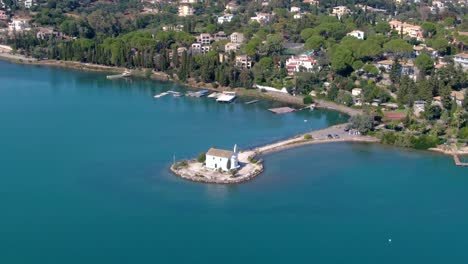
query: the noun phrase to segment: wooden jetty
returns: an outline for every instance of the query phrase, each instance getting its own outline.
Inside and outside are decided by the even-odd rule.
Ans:
[[[296,109],[288,107],[282,107],[278,108],[273,108],[267,109],[270,111],[276,114],[284,114],[294,112],[296,111]]]
[[[260,100],[251,100],[253,101],[249,101],[245,103],[247,105],[256,103]]]
[[[456,166],[467,167],[468,167],[468,163],[466,162],[461,162],[461,161],[458,155],[455,155],[453,156]]]

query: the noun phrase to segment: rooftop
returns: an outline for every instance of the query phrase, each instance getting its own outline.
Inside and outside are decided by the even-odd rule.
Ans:
[[[233,151],[225,150],[214,148],[210,148],[208,152],[205,154],[208,155],[218,157],[229,158],[233,155]]]

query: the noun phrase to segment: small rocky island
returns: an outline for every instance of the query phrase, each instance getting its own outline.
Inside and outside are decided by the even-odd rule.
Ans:
[[[250,180],[260,174],[263,170],[263,166],[262,161],[258,161],[254,159],[255,152],[244,152],[238,153],[237,146],[236,144],[232,151],[214,148],[209,149],[208,152],[201,154],[200,157],[195,160],[183,161],[175,163],[171,167],[171,171],[177,175],[185,179],[198,182],[222,184],[226,184],[239,183]]]

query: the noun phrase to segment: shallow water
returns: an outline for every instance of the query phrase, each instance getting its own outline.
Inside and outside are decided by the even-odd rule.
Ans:
[[[24,66],[0,62],[0,253],[1,263],[280,263],[442,263],[467,261],[468,229],[466,222],[468,214],[468,174],[465,168],[456,168],[450,158],[426,152],[412,151],[367,144],[336,144],[307,146],[265,156],[266,172],[249,183],[232,186],[205,185],[184,181],[170,174],[168,168],[174,156],[178,159],[193,157],[212,146],[229,148],[237,143],[242,149],[289,137],[304,131],[321,128],[345,121],[346,117],[336,112],[324,111],[305,111],[284,115],[273,115],[265,109],[275,104],[266,102],[250,105],[240,103],[225,105],[206,99],[165,97],[154,100],[153,95],[169,89],[182,90],[177,85],[140,80],[128,81],[121,80],[109,81],[103,75],[42,67]]]

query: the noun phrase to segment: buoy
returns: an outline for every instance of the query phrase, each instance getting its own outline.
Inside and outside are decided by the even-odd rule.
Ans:
[[[392,239],[388,239],[388,242],[391,243],[392,241]]]
[[[304,122],[307,122],[307,120],[304,120]]]

